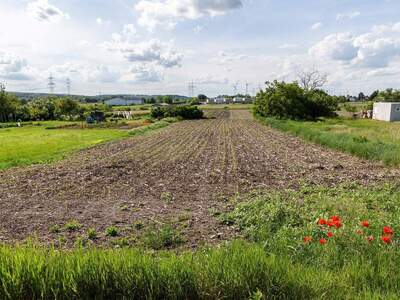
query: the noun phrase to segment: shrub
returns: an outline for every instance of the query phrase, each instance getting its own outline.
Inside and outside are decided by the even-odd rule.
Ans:
[[[93,239],[92,240],[97,238],[97,234],[96,229],[92,228],[89,228],[87,234],[89,239]]]
[[[199,119],[203,117],[203,111],[198,108],[197,106],[186,105],[182,105],[180,106],[172,106],[158,107],[152,108],[151,113],[151,117],[154,118],[160,119],[168,117],[176,117],[184,119]]]
[[[75,231],[81,228],[83,226],[76,220],[72,220],[70,221],[65,224],[65,228],[70,231]]]
[[[274,117],[286,119],[314,119],[320,117],[333,115],[335,109],[337,109],[337,102],[336,98],[332,97],[322,90],[312,90],[308,91],[300,87],[297,82],[289,83],[275,81],[273,82],[267,82],[267,87],[265,91],[261,91],[257,94],[255,102],[254,111],[257,114],[264,117]]]
[[[153,228],[148,230],[144,235],[144,242],[146,246],[152,249],[157,250],[168,248],[172,248],[178,245],[183,242],[183,240],[179,232],[178,232],[173,228],[169,225],[163,225],[159,228]]]
[[[106,231],[106,235],[109,236],[114,237],[118,235],[118,230],[115,226],[111,226],[107,228]]]

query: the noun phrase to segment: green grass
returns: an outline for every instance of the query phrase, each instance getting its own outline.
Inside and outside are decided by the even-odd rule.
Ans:
[[[355,155],[362,158],[376,161],[380,161],[388,165],[400,165],[400,123],[394,123],[365,119],[355,119],[339,118],[325,119],[316,122],[284,120],[280,120],[272,118],[259,119],[260,121],[273,127],[293,134],[315,143]]]
[[[111,128],[61,129],[57,127],[74,123],[56,121],[38,122],[18,128],[17,127],[0,129],[0,170],[20,166],[53,162],[62,159],[75,151],[93,146],[102,143],[132,136],[141,135],[154,130],[165,127],[176,120],[167,119],[166,121],[162,121],[130,130],[123,130],[116,128]]]
[[[53,248],[43,248],[30,244],[14,246],[0,246],[0,299],[203,299],[395,299],[400,298],[400,224],[400,187],[394,184],[367,188],[355,185],[350,185],[333,188],[304,186],[299,191],[255,192],[242,199],[247,201],[237,203],[233,211],[221,216],[222,220],[234,225],[248,241],[234,241],[215,247],[177,253],[164,251],[157,252],[136,248],[101,249],[80,247],[73,250],[64,250]],[[318,218],[327,218],[333,215],[339,215],[344,223],[340,229],[332,229],[334,236],[324,245],[319,245],[318,239],[327,235],[317,225]],[[382,227],[388,225],[394,229],[393,243],[388,245],[378,240],[382,233]],[[359,223],[363,220],[370,220],[370,228],[362,228]],[[313,241],[307,245],[303,241],[303,236],[313,236]],[[371,243],[365,239],[372,234],[376,239]],[[360,229],[364,231],[362,235],[355,232]]]

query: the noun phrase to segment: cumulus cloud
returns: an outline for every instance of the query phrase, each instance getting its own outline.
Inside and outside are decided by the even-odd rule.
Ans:
[[[69,19],[69,15],[63,12],[58,8],[56,6],[52,5],[47,1],[49,0],[35,0],[37,1],[32,1],[27,4],[27,10],[30,15],[34,18],[40,21],[45,22],[59,21],[63,19]]]
[[[175,50],[171,42],[165,43],[157,39],[152,39],[145,41],[137,41],[136,34],[136,28],[131,24],[129,24],[124,26],[121,34],[113,33],[111,41],[110,41],[104,43],[105,48],[111,51],[115,51],[120,52],[127,61],[138,64],[149,63],[164,67],[165,68],[171,68],[176,66],[180,66],[183,55]]]
[[[146,27],[150,30],[153,30],[156,26],[161,25],[165,27],[173,28],[177,22],[187,19],[194,20],[206,16],[213,16],[222,15],[231,10],[242,7],[242,0],[141,0],[135,5],[135,9],[140,15],[138,22],[139,25]]]
[[[318,22],[316,23],[315,23],[310,27],[312,31],[313,30],[318,30],[322,28],[323,24],[322,22]]]
[[[312,47],[308,52],[316,58],[338,61],[354,66],[373,68],[382,68],[386,67],[392,62],[400,57],[400,37],[397,32],[400,32],[400,23],[376,26],[369,32],[359,35],[354,35],[350,33],[340,33],[329,35]]]
[[[247,55],[239,54],[232,53],[223,51],[219,51],[217,60],[219,64],[224,64],[231,63],[236,61],[240,61],[245,59],[249,57]]]
[[[56,81],[64,81],[68,78],[77,80],[81,81],[105,83],[113,82],[117,82],[121,76],[119,72],[111,69],[105,65],[92,66],[84,64],[67,62],[69,63],[54,65],[47,69],[46,74],[52,74]]]
[[[144,64],[139,64],[141,65],[132,66],[127,74],[125,74],[122,78],[123,81],[135,83],[142,82],[159,82],[163,80],[163,75],[161,71],[152,66]]]
[[[362,14],[358,11],[353,11],[355,12],[345,13],[341,13],[337,14],[336,19],[339,21],[347,19],[353,19],[360,16]]]
[[[0,52],[0,77],[5,79],[16,80],[29,80],[33,79],[36,73],[34,69],[29,66],[27,60],[23,58],[17,56],[11,53]]]
[[[111,21],[109,20],[105,20],[99,17],[95,19],[97,20],[96,21],[97,25],[102,26],[107,26],[111,24]]]
[[[229,82],[228,78],[224,77],[220,77],[213,75],[209,75],[211,74],[207,75],[206,76],[197,78],[195,81],[197,84],[212,85],[219,85],[228,84]]]

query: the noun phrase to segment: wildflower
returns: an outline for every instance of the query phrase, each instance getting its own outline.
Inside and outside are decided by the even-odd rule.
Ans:
[[[367,241],[371,242],[374,241],[374,237],[372,236],[368,236],[367,239]]]
[[[308,243],[312,241],[312,237],[308,236],[305,236],[303,239],[305,243]]]
[[[319,241],[320,244],[323,245],[328,242],[327,241],[327,240],[323,238],[322,237]]]
[[[326,225],[327,223],[328,222],[324,219],[319,219],[318,222],[319,225]]]
[[[333,237],[334,234],[332,232],[328,232],[327,235],[329,238]]]
[[[393,233],[394,233],[392,228],[388,226],[385,226],[383,229],[384,234],[389,235],[393,235]]]
[[[331,220],[330,219],[327,223],[328,227],[334,227],[335,226],[335,222]]]
[[[384,243],[389,244],[391,243],[391,236],[385,235],[381,237],[381,239]]]
[[[342,224],[340,220],[336,220],[335,222],[334,220],[334,225],[337,229],[338,228],[342,227]]]
[[[335,221],[340,221],[340,217],[338,216],[332,216],[330,219],[330,220]]]
[[[361,222],[361,224],[362,227],[369,227],[370,223],[369,225],[369,221],[365,221],[367,220]]]

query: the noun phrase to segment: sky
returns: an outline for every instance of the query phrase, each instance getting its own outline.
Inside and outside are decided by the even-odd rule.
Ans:
[[[70,90],[71,94],[95,95],[100,94],[190,94],[189,83],[193,82],[195,95],[202,93],[212,97],[221,94],[245,93],[247,87],[249,93],[254,94],[268,81],[275,80],[294,81],[301,72],[316,70],[326,74],[328,79],[325,89],[334,94],[357,94],[362,91],[367,94],[376,89],[400,88],[400,0],[394,0],[111,0],[0,0],[0,82],[4,83],[8,91],[35,92],[48,92],[48,79],[50,75],[54,78],[56,93],[67,93],[67,79],[71,81]]]

